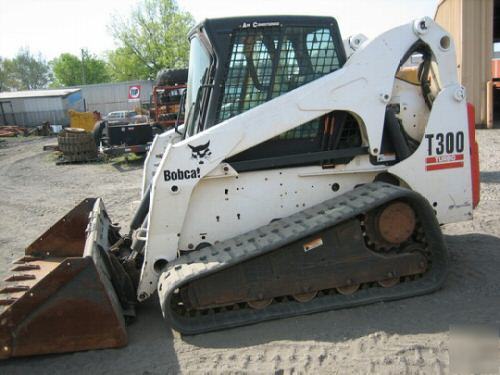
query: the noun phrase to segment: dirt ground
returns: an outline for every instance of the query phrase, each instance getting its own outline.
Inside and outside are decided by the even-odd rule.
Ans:
[[[0,374],[116,373],[128,374],[205,373],[349,373],[440,374],[449,372],[449,326],[459,324],[485,324],[498,329],[500,322],[500,130],[478,130],[481,153],[482,200],[473,221],[444,226],[444,231],[451,258],[450,275],[443,289],[434,294],[401,301],[287,319],[197,336],[181,337],[163,322],[157,300],[139,307],[137,322],[129,327],[130,344],[125,348],[7,360],[0,363]],[[128,223],[138,203],[141,177],[141,164],[111,163],[56,166],[50,153],[42,151],[42,145],[54,143],[54,139],[30,139],[8,140],[0,145],[0,275],[5,275],[11,261],[20,256],[26,246],[68,210],[86,196],[102,196],[114,222]]]

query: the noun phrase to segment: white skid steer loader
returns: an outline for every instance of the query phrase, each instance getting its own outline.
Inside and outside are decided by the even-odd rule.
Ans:
[[[127,341],[125,318],[134,314],[134,305],[158,293],[164,317],[179,333],[194,334],[289,316],[405,298],[435,291],[443,284],[447,271],[447,254],[439,225],[471,219],[479,198],[478,149],[475,141],[473,107],[467,104],[464,88],[458,83],[454,44],[448,33],[427,17],[388,31],[370,41],[360,34],[342,41],[336,21],[332,17],[264,16],[206,20],[194,28],[189,35],[191,46],[185,124],[156,137],[145,163],[141,203],[125,236],[111,223],[100,199],[86,199],[26,249],[26,256],[17,262],[0,299],[5,311],[0,316],[0,351],[3,358],[17,356],[123,346]]]

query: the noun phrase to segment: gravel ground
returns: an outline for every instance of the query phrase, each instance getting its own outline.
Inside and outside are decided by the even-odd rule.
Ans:
[[[425,374],[449,372],[449,325],[485,324],[497,329],[500,325],[500,163],[500,130],[482,130],[477,133],[481,152],[482,199],[472,222],[447,225],[444,230],[451,257],[450,275],[443,289],[435,294],[391,303],[380,303],[364,307],[316,314],[190,337],[181,337],[163,322],[157,301],[151,301],[139,307],[137,322],[129,327],[130,344],[125,348],[6,360],[0,363],[0,374],[115,373],[128,374],[203,373],[395,373]],[[11,261],[21,255],[24,248],[44,230],[86,196],[101,196],[114,222],[128,223],[138,203],[142,168],[139,163],[106,163],[56,166],[52,154],[42,151],[42,145],[54,143],[54,139],[28,138],[0,143],[0,274],[5,275]]]

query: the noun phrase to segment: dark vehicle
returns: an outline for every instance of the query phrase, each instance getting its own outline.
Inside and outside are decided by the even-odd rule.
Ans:
[[[182,103],[186,90],[186,86],[184,83],[179,85],[169,86],[154,86],[152,96],[151,94],[150,117],[154,122],[154,123],[166,130],[174,127],[176,123],[183,123],[184,119],[184,113]]]
[[[94,139],[97,147],[101,147],[104,153],[112,155],[118,155],[124,153],[131,153],[142,154],[147,152],[155,135],[161,133],[162,129],[148,121],[142,122],[137,121],[148,117],[144,116],[133,116],[135,117],[125,124],[115,123],[111,123],[107,121],[97,122],[93,132]]]
[[[134,111],[115,111],[108,114],[103,121],[96,124],[93,133],[97,147],[101,146],[104,153],[116,155],[116,154],[133,152],[139,154],[147,152],[155,135],[172,128],[184,122],[184,100],[186,91],[187,69],[179,69],[175,70],[164,70],[159,72],[150,100],[149,116],[141,115]]]
[[[163,70],[158,73],[156,81],[150,101],[150,117],[156,124],[166,130],[170,129],[176,125],[184,122],[184,116],[183,99],[186,93],[186,85],[188,74],[188,69],[170,69],[168,70]]]

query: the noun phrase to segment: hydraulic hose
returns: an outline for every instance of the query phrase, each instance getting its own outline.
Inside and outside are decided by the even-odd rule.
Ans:
[[[144,195],[143,196],[139,206],[136,211],[130,225],[130,235],[132,235],[132,232],[140,227],[144,221],[149,211],[151,185],[149,185]]]
[[[393,109],[391,107],[387,107],[386,111],[385,120],[385,128],[387,129],[389,137],[391,140],[397,157],[400,161],[405,159],[411,155],[410,149],[403,134],[401,127]]]

